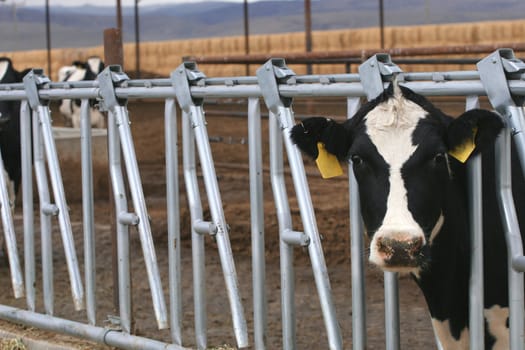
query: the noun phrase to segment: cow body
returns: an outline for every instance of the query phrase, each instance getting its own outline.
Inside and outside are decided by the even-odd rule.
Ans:
[[[76,61],[70,66],[61,67],[58,74],[59,81],[64,82],[72,82],[86,80],[94,80],[104,67],[104,63],[97,57],[91,57],[85,62]],[[74,128],[80,128],[80,100],[63,99],[60,104],[59,111]],[[105,124],[103,114],[94,105],[94,101],[90,101],[91,106],[90,110],[91,126],[97,128],[104,128]]]
[[[361,108],[354,117],[343,123],[317,117],[307,119],[292,129],[291,137],[301,150],[314,158],[318,156],[317,143],[324,143],[326,150],[335,155],[340,161],[351,160],[359,188],[363,220],[370,240],[370,262],[386,271],[409,272],[423,292],[430,312],[435,333],[445,349],[469,349],[468,321],[469,317],[470,242],[468,214],[466,165],[447,154],[462,145],[467,140],[474,138],[474,154],[483,152],[483,216],[485,279],[484,313],[486,324],[485,345],[487,349],[509,349],[508,318],[508,293],[506,245],[497,203],[494,175],[494,153],[492,143],[504,125],[499,116],[489,111],[471,110],[455,119],[444,114],[423,97],[393,83],[384,93]],[[513,189],[515,198],[524,198],[525,184],[517,166],[513,171]],[[525,211],[518,205],[518,216],[521,223],[525,221]]]
[[[20,137],[20,101],[0,101],[0,149],[4,166],[4,170],[7,174],[9,180],[8,189],[12,207],[14,204],[15,198],[20,186],[21,178],[21,160]],[[10,59],[1,56],[0,61],[0,83],[4,84],[21,82],[28,70],[21,72],[15,70]]]

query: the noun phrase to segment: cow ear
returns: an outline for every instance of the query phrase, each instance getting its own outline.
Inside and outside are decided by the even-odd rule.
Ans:
[[[290,132],[290,136],[293,142],[305,153],[314,159],[319,156],[318,143],[322,143],[327,152],[335,156],[341,161],[345,159],[350,146],[350,139],[349,134],[343,125],[332,120],[322,117],[312,117],[304,120],[299,124],[294,126]]]
[[[487,110],[478,109],[474,109],[465,112],[450,123],[447,129],[447,142],[450,155],[464,163],[472,154],[482,153],[485,149],[493,144],[496,138],[504,126],[501,117],[497,114]]]

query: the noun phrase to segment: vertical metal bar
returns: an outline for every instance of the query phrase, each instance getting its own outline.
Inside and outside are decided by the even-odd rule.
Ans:
[[[219,190],[206,128],[202,106],[191,106],[189,115],[197,144],[197,148],[204,179],[205,186],[210,208],[212,219],[218,230],[216,236],[217,243],[228,296],[232,313],[233,325],[238,347],[244,347],[248,345],[247,332],[247,327],[243,309],[240,298],[235,267],[228,234],[228,230],[222,208],[222,202]]]
[[[468,186],[469,192],[469,212],[471,247],[471,269],[469,285],[469,329],[470,347],[474,349],[485,349],[484,340],[485,336],[484,327],[484,297],[483,268],[483,235],[482,212],[482,163],[480,154],[470,159],[467,165],[467,169],[469,182]],[[479,108],[479,100],[478,96],[468,96],[466,100],[466,110]]]
[[[18,251],[11,206],[10,205],[10,200],[8,192],[6,174],[2,157],[0,154],[0,210],[2,225],[4,233],[5,243],[7,250],[9,264],[13,291],[15,298],[21,298],[24,294],[24,285],[21,266],[18,255]]]
[[[365,291],[364,270],[364,238],[363,240],[364,230],[361,215],[359,194],[357,181],[353,172],[352,164],[349,164],[348,169],[349,173],[350,223],[351,253],[352,298],[352,342],[354,350],[364,350],[367,344],[366,327]],[[359,108],[360,104],[360,98],[356,97],[347,98],[347,114],[348,118],[352,118]]]
[[[282,134],[292,174],[293,181],[304,229],[310,240],[308,247],[309,255],[311,262],[322,311],[330,349],[342,349],[342,340],[331,293],[331,289],[324,257],[312,203],[301,154],[299,150],[293,143],[290,137],[290,131],[294,124],[293,116],[291,108],[283,107],[279,107],[279,116],[282,126]]]
[[[108,114],[108,158],[111,182],[115,204],[117,238],[117,267],[120,326],[124,332],[129,333],[131,329],[131,294],[129,244],[129,226],[118,221],[119,214],[127,212],[127,200],[122,171],[121,159],[120,139],[114,114],[111,110]]]
[[[291,350],[296,348],[295,299],[294,300],[295,288],[295,276],[293,268],[293,264],[294,256],[293,247],[284,241],[283,237],[283,233],[292,229],[292,222],[289,205],[284,176],[283,153],[283,142],[279,125],[276,115],[270,111],[269,116],[270,168],[271,182],[279,227],[281,283],[281,310],[282,316],[283,350]]]
[[[384,272],[385,290],[385,326],[386,350],[396,350],[400,349],[400,343],[399,312],[398,273],[393,272]]]
[[[57,153],[53,137],[48,106],[38,106],[38,114],[43,138],[45,146],[46,157],[49,169],[49,174],[51,182],[55,204],[58,209],[58,219],[64,248],[71,285],[74,305],[76,310],[82,310],[84,307],[84,299],[82,281],[80,275],[73,237],[68,208],[66,202],[61,173],[58,161]]]
[[[498,202],[505,232],[508,254],[509,294],[509,318],[510,340],[510,349],[515,350],[524,350],[524,320],[523,316],[525,311],[523,273],[519,272],[512,268],[512,259],[519,256],[523,256],[523,244],[521,238],[520,229],[515,207],[512,193],[511,170],[512,165],[511,160],[511,130],[507,127],[499,136],[496,143],[496,180],[498,196]]]
[[[165,141],[166,163],[167,217],[168,233],[169,285],[171,337],[174,343],[180,345],[182,344],[182,298],[181,275],[181,261],[179,191],[178,170],[178,149],[177,118],[175,100],[172,98],[165,100]]]
[[[43,209],[46,205],[50,205],[50,195],[45,164],[44,149],[42,138],[41,127],[38,119],[35,114],[32,119],[33,129],[33,154],[35,174],[39,197],[39,209],[40,221],[41,243],[42,270],[44,309],[47,315],[53,315],[54,311],[53,266],[53,250],[51,224],[51,219],[49,215],[45,214]]]
[[[83,99],[81,103],[81,113],[80,117],[81,127],[81,149],[82,183],[83,220],[84,238],[84,261],[86,292],[86,308],[88,323],[95,326],[96,320],[96,297],[95,293],[96,287],[96,270],[95,247],[94,214],[93,181],[92,150],[92,140],[90,110],[89,99]]]
[[[513,141],[516,146],[517,155],[520,161],[522,171],[524,178],[525,176],[525,114],[524,110],[522,106],[509,106],[507,109],[507,113],[512,117],[508,118],[509,126],[513,132],[512,137]]]
[[[194,136],[192,132],[189,117],[186,112],[183,112],[182,121],[183,162],[184,176],[188,202],[192,223],[192,256],[194,305],[195,331],[196,343],[199,350],[207,348],[207,340],[206,329],[207,325],[206,308],[206,293],[205,282],[206,278],[205,263],[204,236],[196,232],[193,228],[193,223],[203,219],[203,213],[196,171],[195,152],[195,143]]]
[[[115,106],[114,111],[120,138],[120,142],[125,162],[126,171],[130,187],[133,205],[135,212],[139,219],[138,226],[141,243],[151,292],[154,309],[159,330],[169,328],[166,306],[159,272],[157,264],[157,260],[148,217],[139,171],[132,139],[129,120],[126,108],[123,106]]]
[[[32,130],[31,110],[27,101],[22,101],[21,106],[20,118],[21,158],[22,180],[23,216],[24,242],[24,263],[25,275],[26,297],[27,306],[30,311],[35,311],[35,288],[36,280],[34,234],[34,217],[32,167],[32,141],[31,128]]]
[[[254,341],[256,349],[266,349],[267,311],[267,304],[265,284],[266,279],[265,272],[265,244],[264,221],[263,180],[261,133],[261,118],[259,98],[250,98],[248,101],[248,132],[249,154],[250,184],[250,208],[251,222],[252,256],[253,301],[254,317]]]

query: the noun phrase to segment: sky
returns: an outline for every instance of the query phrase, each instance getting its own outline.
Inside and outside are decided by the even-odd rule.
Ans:
[[[91,5],[102,6],[109,6],[114,7],[116,4],[116,0],[49,0],[50,6],[56,5],[67,6],[79,6],[87,4]],[[142,6],[162,4],[187,3],[192,3],[201,2],[205,0],[140,0],[139,0],[139,4]],[[7,4],[11,3],[15,3],[20,6],[45,6],[45,0],[2,0]],[[135,0],[121,0],[121,6],[134,6]],[[239,2],[243,2],[243,0],[206,0],[207,1],[222,1]],[[248,1],[253,3],[253,0]]]

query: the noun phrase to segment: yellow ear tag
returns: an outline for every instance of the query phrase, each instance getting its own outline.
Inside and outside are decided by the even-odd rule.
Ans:
[[[317,144],[318,152],[318,156],[316,159],[316,163],[321,174],[324,179],[338,176],[343,174],[343,170],[336,156],[327,152],[325,147],[323,143],[319,142]]]
[[[475,144],[474,140],[477,133],[477,128],[472,129],[472,137],[468,139],[462,144],[457,147],[453,150],[451,150],[447,153],[459,161],[463,163],[465,163],[474,150],[475,148]]]

